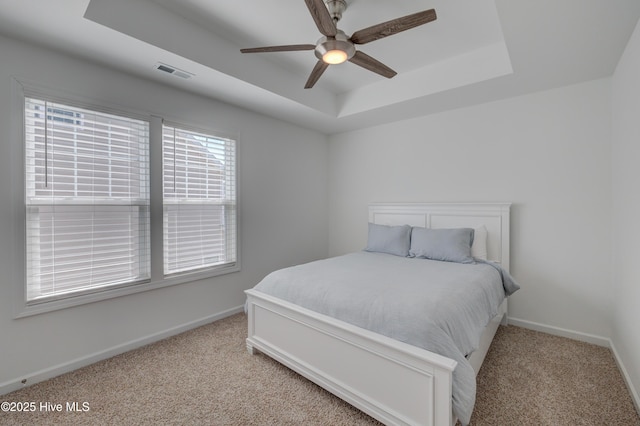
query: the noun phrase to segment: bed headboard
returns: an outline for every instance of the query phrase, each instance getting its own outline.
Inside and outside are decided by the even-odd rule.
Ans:
[[[407,225],[431,228],[458,228],[463,227],[478,228],[484,225],[487,230],[487,244],[488,260],[500,263],[509,272],[510,227],[510,203],[411,203],[407,204],[393,203],[377,203],[369,205],[369,222],[386,225]]]

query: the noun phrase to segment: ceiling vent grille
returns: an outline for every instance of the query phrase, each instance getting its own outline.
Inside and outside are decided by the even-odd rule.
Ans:
[[[158,62],[155,67],[159,71],[179,77],[185,79],[189,79],[195,75],[188,72],[166,64]]]

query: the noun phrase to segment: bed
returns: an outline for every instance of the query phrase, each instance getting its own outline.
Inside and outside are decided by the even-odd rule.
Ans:
[[[499,325],[506,324],[507,300],[504,296],[495,307],[495,316],[489,316],[474,345],[474,350],[463,358],[443,355],[416,345],[390,337],[356,325],[357,321],[338,319],[341,315],[328,315],[261,291],[261,283],[247,292],[248,336],[246,342],[249,353],[262,352],[285,365],[366,413],[386,424],[435,425],[454,425],[457,419],[454,409],[454,370],[459,376],[459,371],[468,364],[477,374]],[[369,207],[369,222],[375,226],[407,225],[424,229],[451,229],[466,228],[487,230],[484,235],[476,234],[476,242],[481,239],[486,259],[508,275],[509,265],[509,236],[510,204],[506,203],[423,203],[419,204],[374,204]],[[354,253],[327,262],[371,262],[371,256],[363,253]],[[377,258],[373,263],[394,262],[411,262],[397,256],[384,255],[395,259]],[[450,262],[436,262],[438,267],[451,267]],[[314,263],[316,269],[322,263]]]

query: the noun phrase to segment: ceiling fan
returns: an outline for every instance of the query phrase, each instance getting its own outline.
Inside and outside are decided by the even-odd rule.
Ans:
[[[305,89],[312,88],[329,65],[339,64],[348,61],[388,78],[391,78],[397,74],[395,71],[367,54],[356,50],[355,46],[368,43],[430,22],[436,19],[436,14],[434,9],[427,10],[391,20],[356,31],[349,37],[341,30],[337,29],[337,23],[348,6],[345,0],[326,0],[326,7],[325,0],[304,0],[319,31],[323,36],[314,44],[302,44],[260,47],[256,48],[241,49],[242,53],[276,52],[314,50],[318,61],[312,71],[305,85]]]

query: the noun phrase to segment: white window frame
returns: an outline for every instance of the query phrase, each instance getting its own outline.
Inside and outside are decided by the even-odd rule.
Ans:
[[[163,247],[164,263],[164,270],[165,277],[178,276],[186,274],[197,274],[201,272],[208,274],[224,271],[235,270],[239,252],[237,225],[238,220],[237,211],[237,194],[238,190],[237,169],[237,141],[233,138],[215,131],[199,129],[186,125],[165,120],[162,127],[163,163],[163,198],[163,221],[163,244],[167,244],[168,209],[191,205],[195,207],[200,206],[221,207],[224,212],[223,223],[232,225],[225,228],[223,260],[214,265],[197,267],[192,267],[186,270],[179,269],[171,271],[167,270],[169,261],[168,256],[169,252],[168,247]],[[199,136],[211,140],[221,141],[225,147],[218,155],[223,154],[223,161],[229,161],[231,167],[235,172],[231,180],[225,182],[223,193],[229,193],[230,197],[212,197],[208,190],[207,197],[186,198],[184,194],[178,194],[165,187],[166,182],[165,177],[167,173],[171,173],[170,165],[165,163],[165,128],[172,130],[174,139],[177,131]],[[208,156],[206,160],[208,165],[213,157]],[[207,180],[206,187],[216,180]],[[188,185],[188,173],[184,183]],[[222,171],[226,175],[226,164]],[[229,151],[233,151],[229,159]],[[166,197],[169,193],[173,197]],[[173,181],[175,185],[175,175]]]
[[[192,282],[241,271],[241,259],[240,189],[239,185],[240,165],[239,151],[240,144],[235,133],[216,130],[200,125],[184,125],[188,128],[198,129],[209,134],[234,140],[236,145],[236,201],[236,262],[222,267],[194,271],[165,277],[163,269],[163,235],[162,166],[162,128],[163,118],[149,113],[93,99],[89,99],[14,78],[11,89],[11,127],[10,132],[12,163],[11,175],[13,192],[11,198],[12,223],[14,224],[11,246],[16,248],[11,254],[11,279],[14,284],[14,318],[21,318],[100,301],[175,285]],[[150,204],[151,277],[149,281],[120,287],[106,288],[105,290],[32,304],[26,302],[26,233],[24,139],[24,103],[27,96],[64,104],[142,119],[150,122]],[[171,123],[183,123],[189,120],[172,118]]]
[[[95,108],[80,108],[67,102],[63,104],[41,97],[29,96],[24,108],[25,116],[24,134],[26,227],[27,247],[27,304],[45,303],[50,300],[67,298],[121,286],[135,285],[150,280],[149,153],[149,119],[141,120],[122,113],[106,113]],[[72,119],[60,117],[60,113],[74,114]],[[96,255],[86,255],[95,248]]]

